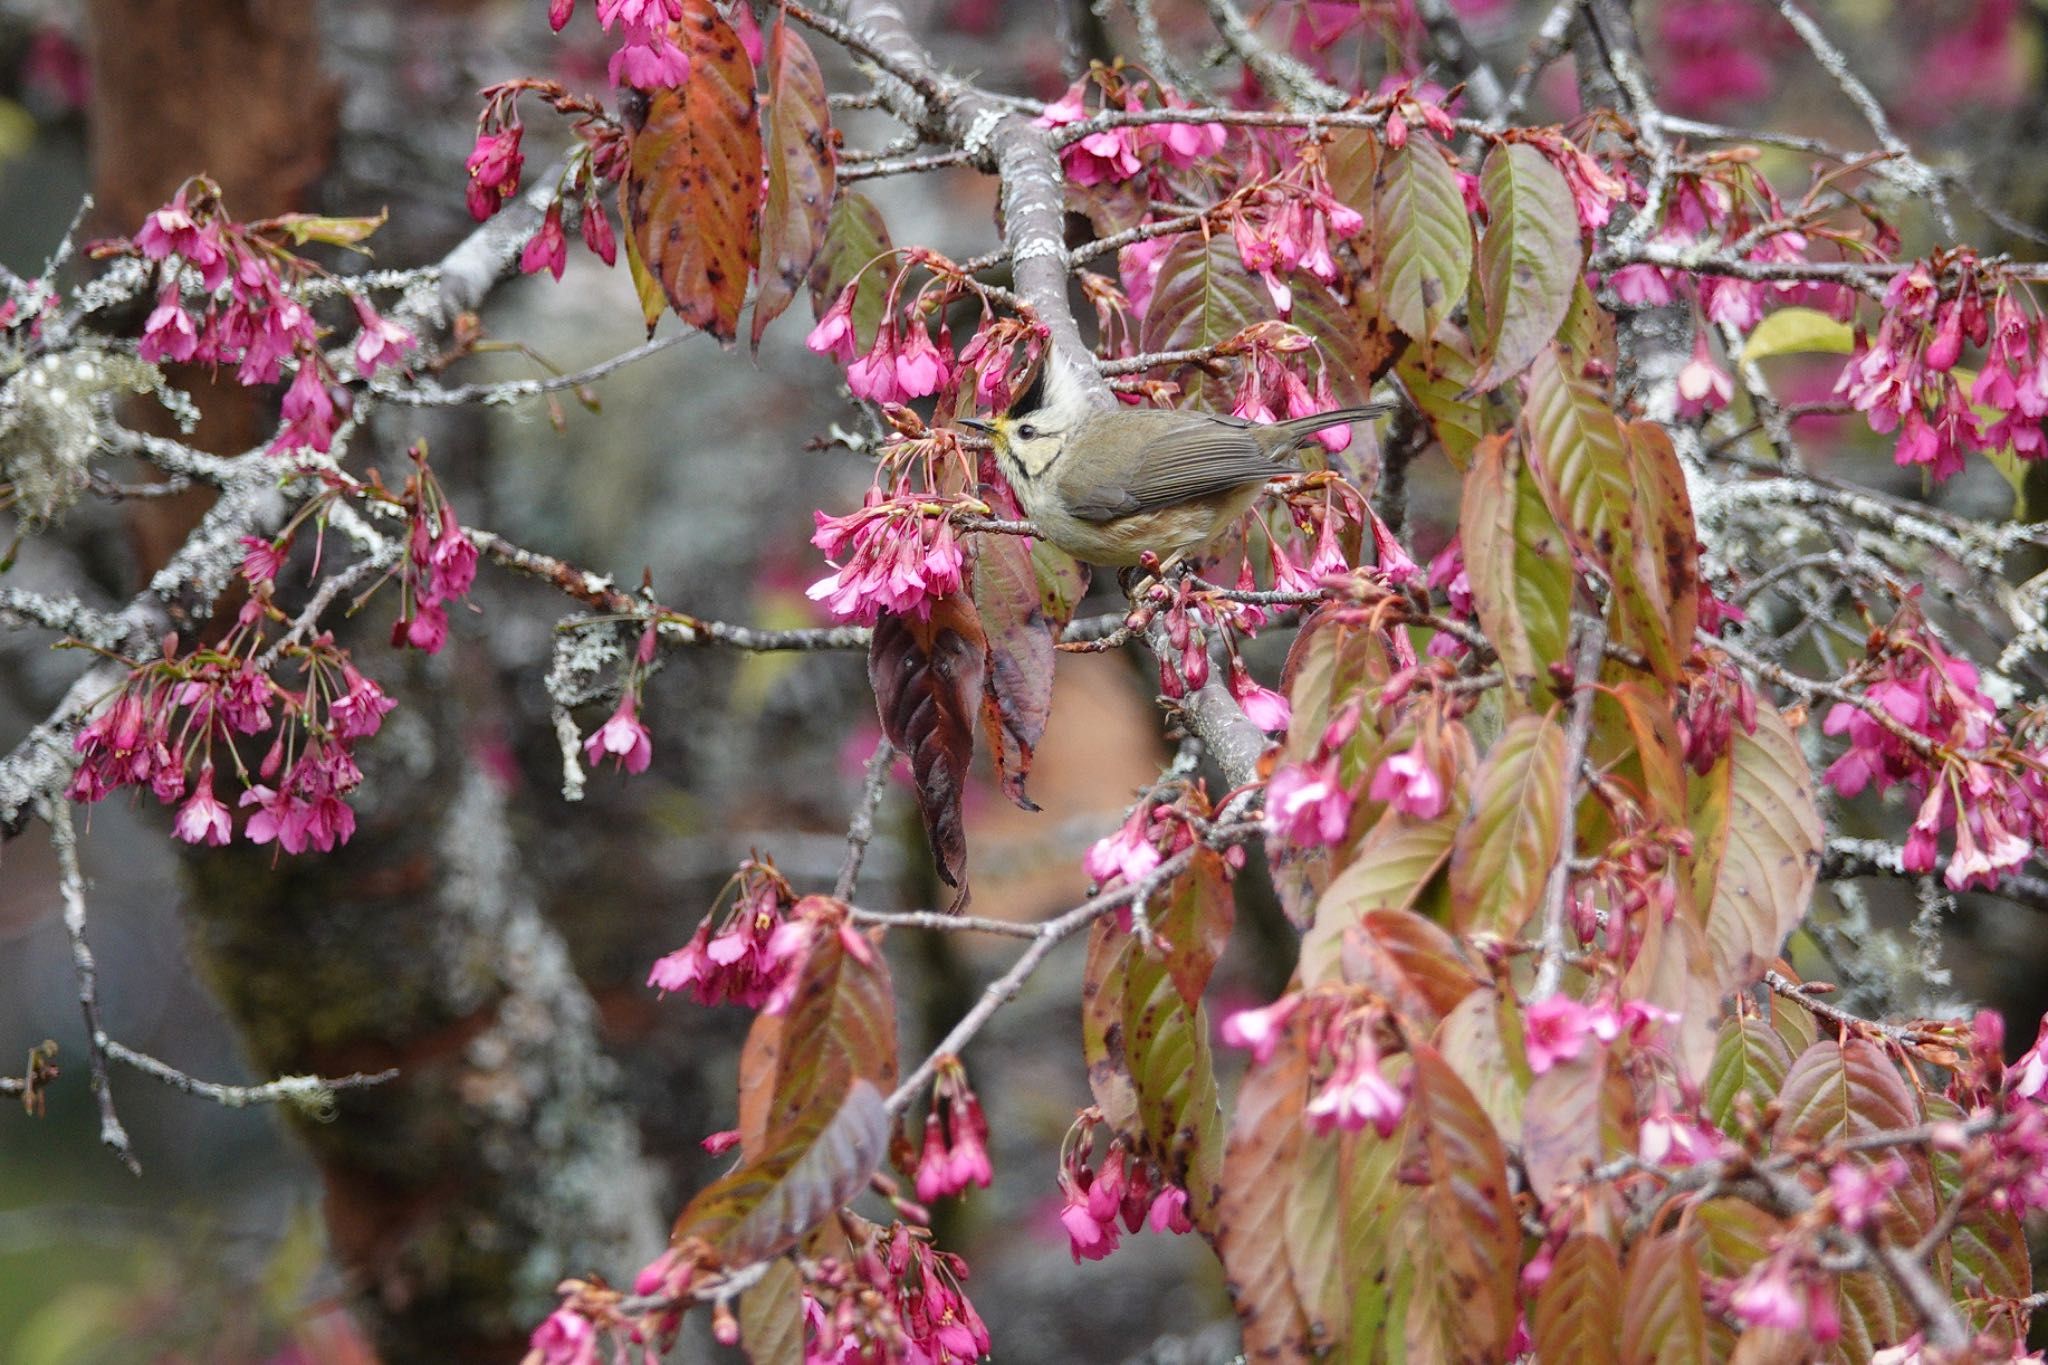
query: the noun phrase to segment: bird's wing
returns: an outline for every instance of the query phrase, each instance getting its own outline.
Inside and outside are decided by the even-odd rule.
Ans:
[[[1188,503],[1288,474],[1293,470],[1261,453],[1257,442],[1240,424],[1191,415],[1149,434],[1139,458],[1121,484],[1082,484],[1070,472],[1061,487],[1070,513],[1082,521],[1100,523],[1146,511]]]

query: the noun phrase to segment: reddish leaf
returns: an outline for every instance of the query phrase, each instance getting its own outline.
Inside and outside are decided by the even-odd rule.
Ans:
[[[1478,275],[1485,304],[1486,330],[1481,347],[1489,359],[1472,387],[1491,388],[1515,376],[1555,337],[1568,312],[1581,265],[1579,233],[1570,187],[1548,158],[1528,143],[1501,143],[1489,153],[1481,169],[1480,186],[1490,219],[1478,247]]]
[[[1533,1079],[1524,1104],[1522,1134],[1524,1163],[1532,1190],[1547,1207],[1583,1180],[1588,1170],[1622,1154],[1635,1152],[1634,1099],[1626,1078],[1605,1048],[1589,1044],[1587,1052],[1572,1060],[1554,1062],[1550,1069]]]
[[[1126,969],[1132,946],[1131,936],[1105,917],[1092,925],[1081,987],[1084,1056],[1091,1093],[1107,1122],[1119,1133],[1136,1134],[1139,1125],[1136,1086],[1131,1076],[1125,1036],[1124,1007],[1126,991]]]
[[[1411,1050],[1414,1062],[1409,1160],[1420,1165],[1424,1186],[1411,1215],[1409,1247],[1416,1260],[1417,1284],[1404,1334],[1412,1358],[1478,1362],[1503,1360],[1515,1322],[1521,1235],[1509,1194],[1504,1150],[1483,1110],[1452,1069],[1429,1046],[1417,1044]]]
[[[809,273],[809,286],[814,313],[822,317],[846,286],[859,278],[852,311],[856,340],[863,353],[874,344],[883,315],[889,274],[893,273],[894,255],[885,223],[875,205],[859,193],[841,192],[831,212],[820,249]]]
[[[1385,157],[1376,198],[1375,275],[1387,316],[1411,339],[1424,344],[1465,294],[1472,263],[1472,229],[1456,173],[1443,151],[1429,139],[1414,139]]]
[[[1682,661],[1691,655],[1696,627],[1699,582],[1697,532],[1684,473],[1665,428],[1651,421],[1638,421],[1622,424],[1637,501],[1644,513],[1643,534],[1636,543],[1635,577],[1655,587],[1650,596],[1663,605],[1666,615],[1665,626],[1673,655]]]
[[[1514,719],[1489,751],[1475,779],[1471,814],[1458,829],[1452,847],[1450,870],[1451,920],[1455,931],[1513,938],[1537,909],[1558,850],[1567,781],[1564,771],[1566,745],[1563,730],[1554,722],[1534,715]]]
[[[1759,698],[1755,733],[1735,731],[1728,755],[1694,785],[1695,895],[1705,915],[1705,932],[1719,991],[1723,994],[1756,981],[1805,914],[1817,876],[1823,832],[1815,804],[1812,778],[1799,744],[1777,709]]]
[[[1299,1029],[1291,1029],[1281,1047],[1265,1064],[1252,1067],[1241,1086],[1229,1134],[1217,1198],[1215,1241],[1232,1301],[1241,1322],[1246,1358],[1257,1361],[1306,1361],[1310,1354],[1303,1306],[1290,1270],[1286,1240],[1286,1209],[1307,1138],[1302,1117],[1308,1098],[1309,1068]]]
[[[1539,1360],[1569,1362],[1579,1365],[1617,1365],[1618,1325],[1623,1309],[1621,1267],[1614,1247],[1606,1238],[1577,1230],[1568,1235],[1556,1253],[1550,1274],[1539,1290],[1530,1324],[1535,1354]]]
[[[679,1214],[672,1240],[700,1239],[715,1250],[725,1266],[744,1266],[781,1254],[864,1190],[886,1151],[891,1123],[880,1094],[871,1083],[857,1080],[839,1105],[814,1108],[800,1123],[782,1133],[771,1149],[700,1192]]]
[[[804,1365],[805,1320],[801,1296],[802,1282],[793,1261],[778,1259],[769,1266],[764,1276],[740,1295],[738,1312],[743,1346],[751,1365]]]
[[[965,905],[965,839],[961,803],[973,750],[974,724],[982,699],[986,644],[979,618],[968,600],[955,595],[935,603],[928,621],[885,613],[875,625],[870,647],[869,670],[883,732],[892,744],[910,758],[920,811],[939,875],[947,885],[961,888],[953,908]]]
[[[832,129],[823,78],[809,47],[784,16],[778,15],[767,45],[770,126],[767,148],[767,192],[761,211],[761,270],[754,306],[751,341],[756,351],[767,325],[790,305],[806,278],[824,240],[833,202],[836,174]]]
[[[641,262],[662,287],[677,316],[727,342],[733,340],[757,248],[756,219],[761,186],[762,152],[753,68],[740,41],[711,0],[685,0],[680,36],[692,62],[690,77],[682,88],[659,90],[646,97],[644,115],[634,118],[638,105],[628,100],[629,161],[620,186],[620,211]]]
[[[1513,442],[1504,433],[1477,442],[1465,480],[1459,525],[1461,544],[1476,615],[1508,675],[1519,682],[1545,677],[1551,664],[1565,659],[1569,637],[1572,571],[1563,536]]]
[[[1161,945],[1165,966],[1179,994],[1190,1009],[1199,1003],[1214,968],[1223,953],[1233,927],[1236,906],[1223,855],[1206,847],[1197,847],[1192,864],[1154,901],[1153,928]]]
[[[739,1125],[744,1158],[759,1161],[777,1135],[820,1107],[835,1105],[856,1079],[866,1079],[885,1089],[894,1087],[897,1071],[895,1001],[885,958],[873,949],[863,962],[829,924],[821,929],[805,960],[789,1006],[781,1015],[757,1015],[743,1049],[739,1074]]]
[[[1345,932],[1341,950],[1342,977],[1348,984],[1364,986],[1387,998],[1410,1025],[1427,1031],[1483,982],[1461,956],[1455,940],[1433,922],[1405,909],[1370,910]]]
[[[1618,1300],[1621,1313],[1619,1358],[1623,1365],[1691,1365],[1708,1359],[1706,1318],[1701,1298],[1702,1277],[1689,1236],[1682,1232],[1652,1234],[1637,1241],[1629,1253],[1623,1291]]]
[[[1048,616],[1031,542],[1022,536],[979,535],[972,593],[988,646],[981,720],[1003,789],[1022,809],[1037,810],[1024,791],[1033,752],[1043,735],[1051,707],[1058,631],[1061,627]]]

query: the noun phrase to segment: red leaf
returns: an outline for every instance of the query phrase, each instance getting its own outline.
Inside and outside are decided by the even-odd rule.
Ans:
[[[685,86],[653,92],[639,118],[628,102],[629,162],[620,186],[620,210],[640,261],[660,286],[679,317],[725,341],[733,340],[757,250],[756,219],[761,187],[762,153],[753,68],[737,35],[718,13],[712,0],[685,0],[680,36],[693,64]]]
[[[1367,911],[1344,935],[1340,958],[1345,982],[1381,993],[1410,1024],[1425,1031],[1484,983],[1461,956],[1455,940],[1435,923],[1405,908]]]
[[[1700,1294],[1702,1277],[1688,1234],[1677,1232],[1644,1237],[1629,1253],[1623,1293],[1619,1297],[1621,1321],[1619,1352],[1623,1365],[1690,1365],[1708,1358],[1706,1318]]]
[[[832,129],[823,77],[807,44],[785,18],[779,14],[768,43],[770,129],[767,150],[767,193],[762,209],[760,278],[754,305],[751,340],[756,351],[767,325],[787,308],[802,285],[824,240],[832,208],[836,174]]]
[[[973,751],[974,725],[982,697],[986,644],[981,623],[968,600],[955,595],[936,603],[928,620],[884,614],[873,629],[868,672],[883,730],[890,742],[910,759],[921,815],[941,880],[960,889],[952,908],[964,907],[966,847],[961,803]]]
[[[1004,792],[1024,810],[1038,810],[1025,793],[1025,783],[1033,753],[1043,734],[1051,706],[1058,631],[1064,626],[1049,617],[1030,540],[1023,537],[991,534],[979,536],[972,592],[987,642],[986,690],[981,712],[983,726]]]
[[[1223,1163],[1223,1177],[1217,1198],[1215,1241],[1232,1301],[1241,1322],[1246,1358],[1257,1361],[1305,1361],[1310,1357],[1304,1308],[1290,1269],[1286,1233],[1286,1211],[1307,1137],[1302,1119],[1308,1096],[1309,1068],[1299,1028],[1290,1030],[1277,1054],[1248,1073],[1239,1094]]]
[[[779,1015],[757,1015],[742,1052],[739,1075],[739,1122],[743,1155],[750,1161],[759,1160],[777,1134],[822,1106],[835,1105],[856,1079],[867,1079],[883,1090],[894,1087],[897,1071],[895,1002],[886,960],[875,950],[865,960],[850,951],[829,919],[805,958],[788,1010]]]
[[[1613,1365],[1617,1360],[1617,1319],[1622,1310],[1622,1275],[1615,1249],[1606,1238],[1582,1231],[1569,1234],[1556,1254],[1550,1274],[1539,1291],[1530,1326],[1537,1359],[1545,1361],[1569,1361],[1579,1365]]]
[[[886,1151],[891,1124],[882,1098],[872,1083],[857,1080],[842,1102],[830,1108],[818,1107],[781,1136],[766,1156],[749,1162],[699,1193],[678,1217],[672,1240],[700,1239],[714,1249],[725,1266],[747,1265],[781,1254],[864,1190]]]

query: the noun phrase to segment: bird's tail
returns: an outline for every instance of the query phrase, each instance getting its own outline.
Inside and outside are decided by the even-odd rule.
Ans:
[[[1275,423],[1264,429],[1275,436],[1274,446],[1277,452],[1284,453],[1317,432],[1336,425],[1366,420],[1393,410],[1394,404],[1385,402],[1338,409]]]

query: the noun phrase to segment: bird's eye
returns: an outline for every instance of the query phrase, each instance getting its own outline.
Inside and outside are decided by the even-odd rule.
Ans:
[[[1034,425],[1026,423],[1018,426],[1015,434],[1022,440],[1033,440],[1039,433]]]

